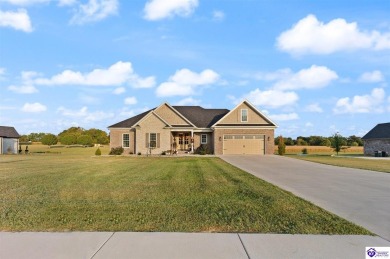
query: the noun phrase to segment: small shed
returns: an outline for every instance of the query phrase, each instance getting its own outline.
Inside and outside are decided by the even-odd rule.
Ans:
[[[18,152],[19,140],[20,136],[18,132],[16,131],[14,127],[4,126],[0,126],[0,154],[17,154]]]
[[[390,155],[390,123],[382,123],[377,125],[366,134],[362,139],[364,142],[364,154],[367,155],[374,156],[376,152],[380,151],[389,153]]]

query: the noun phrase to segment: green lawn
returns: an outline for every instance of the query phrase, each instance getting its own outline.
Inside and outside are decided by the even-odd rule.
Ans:
[[[234,232],[340,234],[370,234],[368,231],[299,198],[228,164],[218,158],[178,157],[93,157],[94,148],[80,150],[80,155],[75,151],[63,150],[61,154],[11,155],[0,156],[0,231],[164,231],[199,232]]]
[[[325,164],[338,166],[345,167],[363,169],[377,171],[390,173],[390,159],[385,158],[379,159],[370,159],[354,158],[352,154],[350,157],[343,157],[344,155],[340,157],[327,155],[287,155],[290,157],[303,160],[320,163]]]

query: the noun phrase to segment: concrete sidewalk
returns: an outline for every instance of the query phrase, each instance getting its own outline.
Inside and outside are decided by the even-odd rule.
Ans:
[[[14,233],[0,232],[0,258],[14,259],[23,258],[33,259],[38,258],[42,259],[47,258],[139,258],[232,258],[236,259],[245,258],[356,258],[365,258],[365,247],[390,247],[390,242],[376,236],[340,236],[318,235],[293,235],[271,234],[206,233],[172,233],[150,232],[78,232],[56,233],[41,232],[37,233],[29,232]]]

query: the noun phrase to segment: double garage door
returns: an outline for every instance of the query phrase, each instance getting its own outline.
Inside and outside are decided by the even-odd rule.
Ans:
[[[223,135],[223,154],[243,154],[264,155],[264,141],[265,135],[260,135],[249,134],[245,135]]]

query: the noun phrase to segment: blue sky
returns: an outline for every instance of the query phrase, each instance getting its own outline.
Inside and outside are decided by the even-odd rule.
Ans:
[[[0,0],[0,125],[15,126],[19,133],[42,132],[58,133],[72,126],[107,130],[108,126],[166,102],[175,105],[199,105],[212,108],[232,108],[243,99],[247,99],[279,125],[276,134],[293,137],[315,135],[329,136],[338,131],[343,135],[363,135],[378,123],[390,122],[390,4],[388,0],[374,1],[305,1],[203,0],[138,0],[130,1],[108,0]]]

